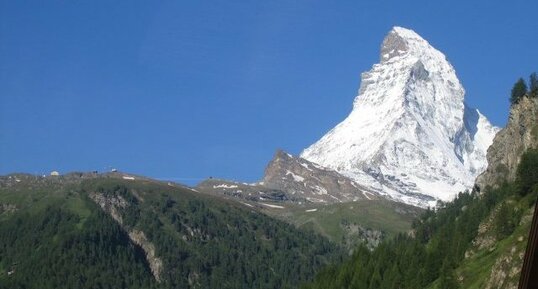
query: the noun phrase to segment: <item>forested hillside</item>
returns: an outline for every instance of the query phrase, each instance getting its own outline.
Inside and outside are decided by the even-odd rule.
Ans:
[[[0,288],[215,288],[288,288],[311,279],[319,267],[340,258],[342,252],[326,239],[312,233],[296,229],[290,225],[224,200],[203,195],[187,189],[168,184],[145,180],[125,180],[116,178],[100,177],[74,182],[24,175],[3,177],[0,193]]]
[[[373,252],[361,246],[350,259],[341,264],[327,268],[317,276],[315,282],[306,285],[301,288],[392,288],[438,288],[442,289],[461,288],[511,288],[517,283],[535,201],[538,194],[538,150],[529,150],[522,157],[518,168],[516,181],[504,184],[495,189],[488,187],[479,192],[461,192],[453,202],[443,204],[436,210],[428,210],[413,225],[412,234],[401,234],[393,239],[382,243]]]

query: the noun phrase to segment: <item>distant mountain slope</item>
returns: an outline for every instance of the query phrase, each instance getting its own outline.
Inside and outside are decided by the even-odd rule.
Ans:
[[[379,199],[379,194],[363,187],[351,179],[331,169],[325,168],[301,158],[289,154],[279,149],[267,166],[262,181],[252,184],[241,183],[215,179],[210,179],[200,183],[196,188],[201,191],[230,196],[253,201],[280,201],[301,204],[315,203],[328,204],[354,201]]]
[[[0,288],[288,288],[310,279],[320,266],[340,256],[340,250],[326,239],[269,217],[238,203],[196,192],[176,184],[159,182],[136,176],[119,173],[102,175],[92,174],[73,174],[56,177],[40,177],[20,174],[0,177]]]
[[[252,208],[300,227],[309,228],[350,249],[359,243],[365,243],[372,247],[388,236],[392,236],[410,229],[412,220],[420,213],[422,209],[386,199],[333,170],[321,166],[279,150],[266,168],[263,180],[253,184],[248,184],[216,179],[211,179],[204,181],[197,185],[196,190],[214,195],[225,197],[230,200],[235,201],[246,207]]]
[[[371,70],[362,74],[361,85],[349,116],[315,143],[304,150],[300,156],[312,162],[337,171],[370,189],[406,203],[422,206],[433,206],[438,199],[445,201],[452,199],[456,193],[472,187],[474,180],[487,166],[485,154],[497,130],[479,111],[468,107],[464,102],[464,90],[457,77],[453,67],[442,53],[413,31],[395,26],[384,39],[381,49],[380,63],[374,65]]]

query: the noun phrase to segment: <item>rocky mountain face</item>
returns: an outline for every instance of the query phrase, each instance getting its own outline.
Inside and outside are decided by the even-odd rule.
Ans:
[[[410,230],[412,221],[422,212],[421,208],[389,200],[378,194],[367,189],[351,179],[331,169],[325,168],[299,157],[291,155],[279,149],[267,166],[262,180],[256,183],[249,184],[218,179],[208,179],[197,185],[195,189],[201,193],[207,193],[225,198],[289,223],[297,227],[312,230],[343,246],[351,252],[359,243],[367,245],[371,249],[378,245],[380,241],[388,237]]]
[[[333,170],[322,167],[299,157],[293,156],[279,149],[266,168],[263,180],[253,184],[242,183],[216,179],[209,179],[199,184],[196,189],[204,192],[257,202],[289,202],[299,204],[313,203],[328,204],[364,200],[374,200],[379,199],[380,195],[360,185],[351,179]]]
[[[322,167],[316,164],[301,158],[293,156],[283,151],[279,150],[266,168],[262,184],[269,188],[284,191],[293,196],[299,196],[309,202],[320,203],[329,203],[355,201],[366,199],[378,199],[378,194],[371,192],[351,179],[344,176],[333,170]]]
[[[362,74],[361,85],[349,116],[319,140],[301,153],[301,158],[338,172],[360,184],[368,190],[383,194],[399,201],[420,206],[433,205],[438,199],[448,201],[458,192],[471,188],[477,175],[484,171],[487,165],[486,152],[497,130],[478,110],[468,107],[464,102],[464,90],[452,66],[441,52],[432,47],[428,42],[411,30],[394,27],[384,40],[381,49],[380,63],[374,65],[371,70]]]
[[[516,169],[519,163],[521,155],[526,149],[538,147],[538,99],[523,97],[518,103],[513,105],[510,111],[509,119],[507,125],[495,137],[493,143],[489,148],[487,152],[487,160],[489,164],[488,169],[476,178],[476,184],[483,189],[486,185],[496,186],[503,181],[515,181]]]

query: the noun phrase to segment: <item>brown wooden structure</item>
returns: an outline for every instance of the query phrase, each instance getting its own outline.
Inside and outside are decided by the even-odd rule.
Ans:
[[[535,204],[535,208],[531,227],[530,231],[522,269],[519,284],[518,289],[531,289],[538,288],[538,200]]]

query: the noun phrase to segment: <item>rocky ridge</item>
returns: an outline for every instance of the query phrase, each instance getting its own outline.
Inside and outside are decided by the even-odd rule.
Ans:
[[[262,184],[266,187],[279,190],[284,191],[293,196],[299,196],[309,202],[318,203],[334,203],[364,200],[378,199],[379,195],[374,193],[347,177],[331,169],[325,168],[307,160],[299,157],[295,157],[279,149],[266,168]]]
[[[516,169],[519,163],[520,158],[524,151],[530,148],[538,148],[538,99],[534,98],[523,97],[520,101],[512,106],[506,127],[499,131],[495,137],[493,143],[489,148],[487,152],[487,160],[489,164],[488,168],[480,175],[476,178],[476,183],[481,189],[488,185],[495,187],[504,181],[515,181]]]
[[[259,182],[250,184],[217,179],[208,179],[197,185],[196,190],[253,202],[284,202],[298,204],[314,203],[327,204],[366,200],[375,200],[380,198],[379,194],[362,186],[353,180],[331,169],[325,168],[302,158],[294,156],[279,149],[266,167],[263,179]]]

